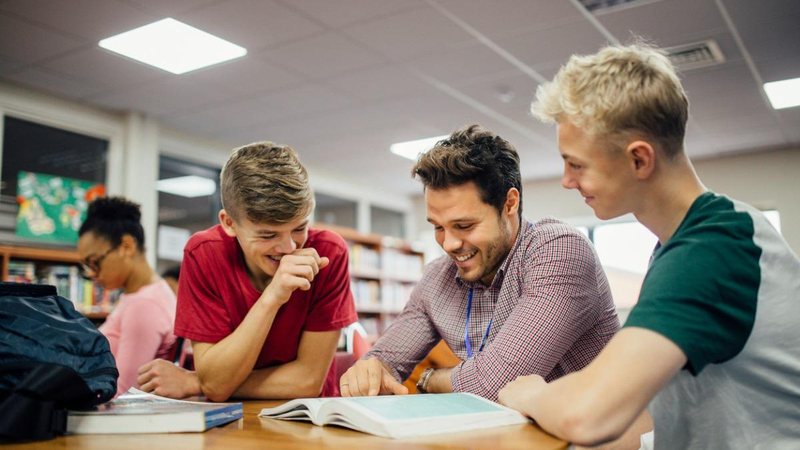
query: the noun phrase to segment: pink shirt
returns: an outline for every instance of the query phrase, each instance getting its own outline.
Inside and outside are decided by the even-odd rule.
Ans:
[[[173,333],[176,307],[176,298],[166,281],[160,280],[145,286],[133,293],[121,295],[119,303],[99,329],[108,339],[120,374],[118,382],[117,395],[125,392],[131,387],[138,387],[136,381],[139,367],[155,358],[173,359],[175,350],[176,337]]]

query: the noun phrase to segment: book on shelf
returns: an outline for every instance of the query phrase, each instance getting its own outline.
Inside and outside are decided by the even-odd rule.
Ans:
[[[33,262],[25,261],[20,261],[10,260],[8,264],[8,275],[5,281],[21,283],[33,283],[37,280],[36,273],[36,267]]]
[[[391,438],[403,438],[448,433],[526,423],[530,422],[526,417],[511,409],[470,393],[451,393],[447,394],[426,394],[391,396],[335,398],[308,398],[291,400],[277,407],[263,409],[259,415],[267,418],[300,421],[308,421],[320,426],[327,425],[339,426],[370,434]]]
[[[110,291],[102,288],[97,284],[83,277],[78,266],[74,264],[70,265],[47,262],[39,262],[11,259],[8,264],[8,275],[5,281],[46,284],[55,286],[59,295],[72,301],[76,309],[84,314],[91,313],[109,313],[117,303],[120,293],[119,291]]]
[[[71,434],[126,434],[192,432],[201,432],[242,418],[243,412],[242,403],[216,403],[169,399],[132,388],[124,394],[111,401],[101,405],[90,411],[69,411],[67,419],[67,432]]]

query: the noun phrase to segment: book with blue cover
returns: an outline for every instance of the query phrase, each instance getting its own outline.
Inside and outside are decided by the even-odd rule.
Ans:
[[[309,421],[318,426],[328,425],[340,426],[379,436],[394,438],[404,438],[529,423],[529,419],[513,410],[478,396],[467,393],[451,393],[447,394],[426,394],[391,396],[336,398],[307,398],[291,400],[277,407],[262,409],[260,417],[286,420]]]
[[[216,403],[197,401],[177,400],[146,393],[134,388],[132,388],[124,394],[111,401],[101,405],[90,411],[69,411],[67,418],[67,434],[110,434],[200,432],[243,418],[243,403]]]

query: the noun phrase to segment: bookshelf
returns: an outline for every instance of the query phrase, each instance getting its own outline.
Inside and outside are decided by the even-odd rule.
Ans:
[[[344,238],[349,248],[349,269],[351,280],[351,287],[360,321],[367,332],[370,340],[375,341],[391,323],[394,318],[401,312],[409,298],[411,291],[422,276],[424,261],[423,253],[415,250],[406,242],[399,239],[373,234],[360,233],[353,229],[325,224],[314,224],[315,228],[326,229],[336,232]]]
[[[93,321],[100,322],[105,319],[118,300],[118,293],[105,291],[95,284],[81,276],[79,264],[80,260],[76,251],[54,248],[33,247],[12,245],[0,245],[0,273],[3,281],[34,283],[55,285],[59,295],[71,300],[75,304],[75,308]]]

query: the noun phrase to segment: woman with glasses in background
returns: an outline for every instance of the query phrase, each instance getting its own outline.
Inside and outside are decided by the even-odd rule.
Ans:
[[[157,275],[146,261],[144,232],[140,222],[141,214],[139,205],[120,197],[98,198],[89,205],[87,217],[79,230],[78,251],[85,275],[108,290],[121,289],[123,292],[117,305],[99,330],[108,338],[120,374],[118,382],[118,395],[136,386],[137,370],[139,366],[156,358],[172,359],[176,345],[176,338],[172,331],[175,318],[176,298],[168,283]]]

